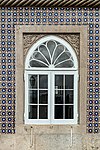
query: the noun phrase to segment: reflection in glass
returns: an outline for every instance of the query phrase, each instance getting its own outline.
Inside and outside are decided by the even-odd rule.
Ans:
[[[56,105],[55,108],[55,119],[63,119],[63,105]]]
[[[55,90],[55,104],[63,104],[63,91],[61,90]]]
[[[37,104],[37,90],[29,90],[29,103],[36,104]]]
[[[63,75],[55,75],[55,89],[63,89]]]
[[[53,59],[53,63],[56,62],[56,61],[59,56],[64,50],[64,46],[60,44],[59,44],[56,49],[54,55]]]
[[[45,45],[40,45],[39,50],[45,57],[48,61],[50,63],[51,63],[50,56],[47,49]]]
[[[69,60],[70,61],[66,61],[56,64],[55,67],[58,68],[69,68],[74,67],[73,61]]]
[[[39,119],[48,119],[48,112],[47,109],[48,111],[48,106],[46,106],[40,105],[39,108]]]
[[[73,104],[73,90],[69,90],[65,91],[65,103],[68,104]]]
[[[42,104],[47,104],[48,102],[48,91],[46,90],[40,90],[39,93],[39,103]]]
[[[37,88],[37,75],[29,75],[29,88]]]
[[[73,106],[72,105],[69,105],[65,106],[65,119],[73,119]]]
[[[48,41],[47,46],[50,52],[51,55],[51,57],[56,46],[56,43],[53,41]]]
[[[30,62],[30,66],[33,67],[48,67],[48,66],[40,61],[40,62],[37,60],[31,60]]]
[[[74,76],[72,75],[66,75],[65,78],[65,88],[68,89],[73,89],[74,87],[73,83],[75,82],[73,82]]]
[[[42,89],[48,89],[48,76],[46,75],[39,75],[39,88]]]
[[[63,60],[68,60],[70,58],[71,54],[69,53],[62,53],[62,55],[57,59],[58,60],[54,63],[57,64],[60,62],[65,61]]]
[[[37,119],[37,106],[35,105],[36,106],[30,105],[29,108],[29,119]]]
[[[44,56],[39,52],[34,52],[34,59],[40,60],[41,61],[47,64],[48,64],[45,58],[46,57],[42,57]]]

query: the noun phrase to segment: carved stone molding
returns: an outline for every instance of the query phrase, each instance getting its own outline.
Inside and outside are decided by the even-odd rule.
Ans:
[[[48,34],[35,34],[31,33],[33,34],[24,34],[23,37],[23,45],[24,51],[24,55],[25,57],[28,51],[35,42],[36,44],[37,40],[38,40],[44,36]],[[78,57],[79,57],[79,53],[80,43],[80,38],[79,34],[73,34],[69,33],[71,34],[54,34],[62,38],[68,42],[73,48],[75,51]]]
[[[64,39],[72,46],[76,53],[79,58],[79,56],[80,42],[80,35],[78,34],[67,34],[63,35],[58,35]]]
[[[24,57],[26,55],[28,51],[35,42],[44,36],[46,35],[43,34],[24,34],[23,37],[23,43],[24,53]]]

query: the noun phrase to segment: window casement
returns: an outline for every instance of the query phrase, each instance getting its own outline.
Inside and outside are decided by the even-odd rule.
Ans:
[[[58,36],[50,35],[43,37],[36,42],[29,50],[26,57],[25,64],[25,124],[77,124],[78,108],[78,63],[76,54],[70,44],[63,39]]]

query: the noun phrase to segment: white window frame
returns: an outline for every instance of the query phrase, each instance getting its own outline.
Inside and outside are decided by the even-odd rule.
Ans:
[[[59,71],[61,72],[57,71],[52,71],[52,70],[50,71],[26,71],[25,76],[25,124],[77,124],[78,110],[78,99],[77,101],[78,97],[78,72],[76,71]],[[48,119],[28,119],[28,113],[29,115],[28,108],[29,103],[28,100],[28,76],[29,74],[36,75],[48,75]],[[73,110],[74,114],[74,118],[72,119],[54,119],[54,100],[55,102],[54,93],[55,89],[54,91],[55,77],[54,79],[55,75],[74,75],[74,89],[73,87],[74,94],[73,99],[74,97],[74,112]]]
[[[73,91],[74,91],[73,102],[74,100],[73,107],[74,105],[74,109],[73,113],[74,111],[73,119],[54,119],[54,101],[55,101],[54,97],[54,93],[53,94],[53,100],[52,107],[53,105],[52,122],[54,124],[77,124],[78,110],[78,106],[77,108],[78,104],[78,71],[66,71],[68,72],[64,71],[59,71],[61,72],[57,71],[54,71],[52,72],[53,76],[53,83],[55,83],[55,79],[54,76],[57,75],[73,75],[74,77],[74,84],[73,82],[74,86]],[[53,89],[54,87],[55,86],[52,87]],[[54,92],[54,89],[52,91]]]
[[[49,77],[50,72],[42,71],[26,71],[25,74],[25,124],[39,124],[37,123],[42,124],[50,124],[50,111],[48,111],[48,119],[28,119],[28,113],[29,115],[28,108],[29,103],[28,99],[29,95],[28,90],[28,82],[29,84],[28,76],[29,74],[36,75],[48,75],[48,110],[50,110],[50,89],[49,91],[50,87],[50,75]]]
[[[37,41],[30,49],[26,57],[25,66],[25,124],[77,124],[78,112],[78,63],[76,55],[73,49],[69,43],[62,39],[56,36],[55,36],[49,35],[51,36],[46,36]],[[62,44],[67,47],[74,59],[74,68],[43,68],[29,67],[29,59],[32,54],[37,47],[38,46],[42,44],[42,43],[47,41],[48,40],[54,40],[52,39],[56,40],[55,39]],[[28,119],[28,81],[28,74],[48,74],[48,107],[48,119]],[[55,81],[54,80],[54,76],[55,74],[68,75],[74,75],[74,118],[72,119],[54,119],[54,85]],[[53,99],[51,102],[50,99]],[[51,89],[53,90],[50,90]]]

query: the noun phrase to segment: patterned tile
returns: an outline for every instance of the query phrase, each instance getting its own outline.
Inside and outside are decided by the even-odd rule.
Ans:
[[[99,69],[100,59],[99,55],[100,55],[99,49],[100,45],[100,9],[98,8],[43,8],[25,7],[27,8],[18,7],[12,8],[14,7],[9,7],[7,8],[3,7],[1,8],[0,9],[0,30],[1,34],[0,39],[0,132],[3,133],[15,133],[15,104],[16,100],[15,81],[15,26],[16,24],[25,25],[35,25],[33,24],[42,25],[40,24],[48,25],[46,24],[53,25],[51,24],[59,25],[57,24],[66,25],[88,25],[88,39],[87,44],[88,48],[87,55],[88,55],[87,60],[87,132],[91,133],[95,133],[99,132],[99,128],[100,124],[99,125],[100,116],[99,109],[100,85],[99,77],[100,79]]]

